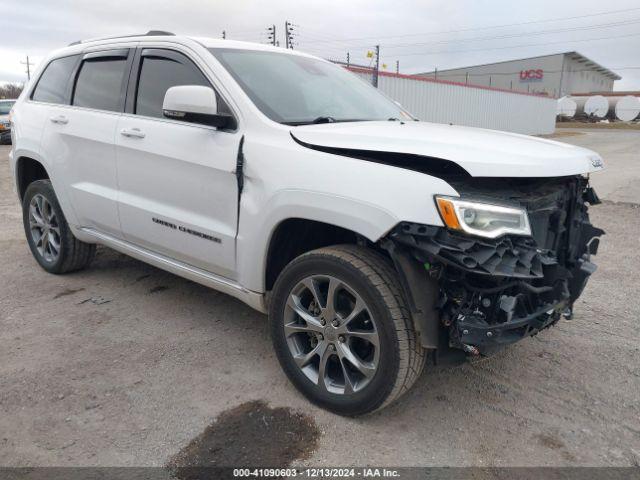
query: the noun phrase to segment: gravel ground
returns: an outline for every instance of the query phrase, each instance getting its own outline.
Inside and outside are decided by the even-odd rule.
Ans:
[[[20,210],[10,181],[6,146],[0,149],[0,466],[125,466],[164,465],[201,434],[223,412],[251,401],[267,401],[272,408],[288,407],[314,422],[320,433],[317,446],[302,465],[483,466],[631,466],[640,464],[640,324],[640,190],[624,191],[622,185],[640,184],[639,159],[640,132],[590,132],[562,140],[599,149],[612,168],[599,179],[606,202],[592,209],[593,222],[607,231],[596,260],[600,267],[576,307],[576,317],[481,362],[454,367],[429,367],[408,395],[387,410],[361,419],[344,419],[311,406],[288,383],[272,351],[264,317],[231,298],[103,248],[89,270],[65,276],[46,275],[33,260],[24,239]]]

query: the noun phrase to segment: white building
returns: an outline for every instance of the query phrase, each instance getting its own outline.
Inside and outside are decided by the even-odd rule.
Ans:
[[[552,97],[559,97],[573,93],[600,92],[613,91],[614,80],[621,80],[620,76],[577,52],[573,51],[555,54],[445,70],[440,70],[416,74],[419,76],[472,85],[485,86],[501,89],[533,93],[543,93]]]

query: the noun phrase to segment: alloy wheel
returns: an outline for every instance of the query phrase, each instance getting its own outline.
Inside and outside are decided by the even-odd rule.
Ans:
[[[290,353],[299,369],[321,390],[336,394],[353,394],[363,389],[373,378],[378,368],[380,355],[380,341],[375,319],[371,316],[371,311],[359,294],[342,280],[331,276],[321,275],[312,275],[301,280],[292,290],[288,297],[284,318],[284,332]]]
[[[57,260],[60,254],[60,245],[61,241],[60,228],[56,214],[50,202],[41,194],[37,194],[30,200],[29,211],[29,227],[32,240],[38,252],[46,262],[53,263]]]

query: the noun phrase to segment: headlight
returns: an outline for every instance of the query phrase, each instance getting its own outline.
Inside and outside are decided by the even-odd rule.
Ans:
[[[504,234],[531,235],[531,230],[527,213],[524,209],[462,200],[456,198],[435,196],[436,202],[442,219],[447,227],[454,230],[460,230],[470,234],[491,238],[496,238]]]

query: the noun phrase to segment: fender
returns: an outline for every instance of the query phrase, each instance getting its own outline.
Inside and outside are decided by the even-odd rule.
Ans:
[[[389,211],[374,205],[344,197],[317,192],[294,189],[286,189],[273,196],[267,205],[263,207],[263,211],[268,212],[267,217],[248,219],[246,214],[241,216],[238,238],[238,273],[239,283],[252,291],[265,292],[264,282],[268,247],[279,224],[288,219],[296,218],[321,222],[337,226],[354,232],[374,242],[380,239],[399,222],[399,218]],[[246,195],[242,202],[252,201]]]

